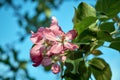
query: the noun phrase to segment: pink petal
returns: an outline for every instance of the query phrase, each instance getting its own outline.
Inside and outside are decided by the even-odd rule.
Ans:
[[[66,59],[66,56],[62,56],[61,59],[62,62],[64,63]]]
[[[45,55],[50,57],[54,55],[54,53],[53,53],[49,50],[45,53],[47,54]]]
[[[42,27],[40,27],[37,32],[38,33],[35,33],[31,31],[32,35],[30,38],[31,40],[34,44],[38,44],[43,38],[43,34],[44,28]]]
[[[49,29],[45,29],[43,33],[45,38],[51,41],[56,41],[57,39],[54,33]]]
[[[52,59],[51,58],[46,56],[47,57],[44,57],[41,64],[44,66],[48,66],[52,64]]]
[[[42,54],[45,48],[41,45],[35,45],[30,51],[30,56],[33,62],[34,62],[33,66],[35,66],[35,67],[41,64],[43,58]]]
[[[52,17],[51,25],[58,25],[58,22],[55,16]]]
[[[57,31],[61,29],[58,25],[58,21],[57,21],[56,17],[53,16],[52,19],[50,27],[50,29],[55,31],[56,29]]]
[[[70,30],[66,35],[66,37],[65,35],[66,40],[72,40],[77,36],[77,32],[74,30]]]
[[[64,33],[60,27],[59,28],[58,22],[56,18],[56,17],[53,16],[52,19],[51,23],[50,28],[54,33],[55,35],[59,36],[64,34]]]
[[[69,42],[65,42],[64,45],[64,47],[70,50],[74,50],[78,48],[79,47],[75,44],[73,44]]]
[[[50,28],[56,36],[60,35],[59,36],[64,34],[64,33],[61,28],[57,25],[54,25],[50,26]]]
[[[56,54],[60,54],[61,53],[63,49],[63,45],[61,43],[57,43],[57,42],[51,47],[50,52]]]
[[[32,36],[30,38],[33,43],[36,44],[42,39],[42,35],[36,33],[32,33]]]
[[[60,66],[56,63],[52,65],[51,69],[54,74],[56,74],[60,72]]]

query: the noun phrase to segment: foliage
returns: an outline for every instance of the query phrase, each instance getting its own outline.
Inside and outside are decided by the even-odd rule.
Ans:
[[[103,53],[97,49],[105,43],[105,42],[109,42],[111,44],[110,45],[106,47],[111,48],[120,51],[120,18],[118,14],[119,14],[120,10],[119,3],[120,5],[120,0],[97,0],[95,7],[91,6],[88,4],[84,2],[81,2],[75,10],[75,13],[73,18],[73,22],[74,26],[73,27],[78,33],[77,37],[73,40],[71,41],[74,43],[78,45],[79,47],[77,50],[73,51],[68,51],[64,54],[67,56],[65,63],[60,63],[61,65],[61,79],[70,80],[87,80],[91,79],[91,75],[93,75],[96,80],[111,80],[112,74],[109,64],[106,61],[99,57]],[[23,15],[16,13],[18,16],[18,22],[21,27],[25,30],[25,35],[21,36],[20,37],[20,41],[24,41],[25,37],[30,34],[30,30],[36,31],[41,25],[44,26],[48,25],[50,21],[49,16],[49,15],[51,8],[58,8],[58,4],[60,4],[62,0],[57,1],[60,3],[55,3],[55,0],[50,0],[50,2],[49,2],[46,0],[30,0],[33,2],[37,2],[38,4],[35,8],[35,10],[37,14],[32,17],[29,17],[29,13],[28,12]],[[27,71],[26,66],[27,61],[21,61],[17,58],[16,54],[20,53],[19,52],[13,48],[8,48],[11,53],[13,53],[13,57],[15,60],[19,65],[16,67],[10,62],[10,58],[9,55],[6,54],[7,52],[1,46],[0,49],[0,54],[3,55],[4,53],[7,55],[7,58],[5,59],[0,58],[0,62],[4,62],[4,64],[9,66],[10,68],[14,73],[15,74],[21,69],[25,71],[26,77],[27,79],[32,80],[34,79],[30,76],[29,75]],[[0,7],[3,7],[5,3],[6,3],[9,5],[11,5],[14,10],[17,11],[19,7],[17,6],[16,8],[15,6],[12,1],[13,0],[6,0],[6,2],[1,3],[0,2]],[[39,16],[43,14],[42,13],[46,16],[45,17],[43,20],[39,20]],[[44,68],[46,69],[44,70],[49,71],[51,66],[51,65]],[[88,55],[89,57],[90,55],[94,55],[95,56],[91,59],[88,59]],[[14,76],[10,79],[10,78],[6,78],[6,79],[11,80],[11,79],[16,80],[15,76]],[[0,79],[4,79],[4,77],[0,75]],[[24,26],[24,22],[28,24]],[[65,69],[64,70],[64,65],[67,68]],[[23,16],[23,18],[19,18],[22,16]],[[46,5],[49,4],[51,5]],[[27,0],[23,0],[25,1]]]
[[[119,7],[118,9],[118,3],[119,5],[120,1],[107,0],[105,1],[101,0],[97,0],[97,2],[95,6],[95,8],[84,2],[81,2],[75,10],[75,14],[73,18],[74,27],[73,27],[77,32],[78,33],[77,37],[73,40],[71,39],[74,44],[78,44],[79,48],[72,51],[69,49],[67,49],[68,51],[65,51],[66,49],[62,50],[65,53],[60,52],[58,53],[52,52],[50,53],[54,55],[49,56],[50,59],[52,56],[57,56],[53,54],[58,54],[67,56],[66,57],[66,58],[65,62],[64,62],[57,60],[61,65],[61,80],[65,79],[66,80],[88,80],[91,78],[92,74],[96,80],[111,80],[112,74],[109,64],[103,59],[99,57],[102,53],[98,48],[101,46],[103,46],[104,42],[108,42],[111,44],[107,47],[118,50],[120,50],[119,31],[120,33],[120,19],[118,15],[118,14],[120,11]],[[56,35],[56,33],[50,34],[48,32],[47,36],[44,34],[45,31],[43,31],[43,36],[47,39],[47,37],[49,38],[48,40],[52,39],[54,34]],[[92,59],[88,59],[89,54],[90,55],[94,55],[94,57]],[[63,40],[66,38],[61,38],[64,36],[57,35],[57,37]],[[64,45],[64,49],[66,47],[64,43],[61,44]],[[49,26],[52,27],[56,27],[54,24],[53,26]],[[60,29],[56,32],[60,33],[58,32],[62,29]],[[73,33],[71,33],[71,35],[76,35]],[[61,43],[57,41],[56,39],[56,43]],[[67,68],[65,69],[64,70],[64,65]],[[55,31],[51,29],[51,32]],[[36,38],[37,37],[34,37],[34,41]],[[56,29],[56,30],[60,27],[54,29]],[[48,48],[49,52],[50,52],[51,48],[50,51]],[[43,54],[47,55],[46,53]],[[39,39],[35,40],[38,41],[38,40]],[[31,51],[33,49],[32,47]],[[36,55],[35,52],[34,55]],[[55,60],[53,59],[52,59],[53,61]],[[36,59],[37,61],[37,56]],[[65,35],[64,37],[66,37]],[[52,46],[54,46],[53,44]],[[58,49],[57,47],[56,49]],[[59,49],[61,49],[60,47]],[[115,25],[116,24],[118,25]]]
[[[111,80],[112,73],[109,65],[106,61],[98,57],[103,53],[99,50],[96,49],[103,45],[105,41],[109,42],[110,44],[108,47],[119,51],[120,49],[119,33],[120,21],[119,23],[120,17],[119,19],[118,13],[120,12],[120,8],[119,7],[120,1],[114,0],[104,0],[106,1],[101,0],[97,0],[95,7],[95,8],[83,2],[80,3],[76,9],[75,7],[75,14],[73,18],[74,28],[78,33],[78,35],[76,39],[73,42],[78,44],[79,45],[79,49],[76,51],[71,53],[70,51],[68,54],[67,59],[65,64],[66,68],[63,78],[65,78],[65,80],[90,80],[92,73],[96,80]],[[86,58],[90,55],[93,55],[96,56],[91,59],[88,59]],[[75,58],[71,59],[70,58],[71,56]],[[118,25],[115,25],[116,24]],[[75,55],[77,56],[74,56]]]

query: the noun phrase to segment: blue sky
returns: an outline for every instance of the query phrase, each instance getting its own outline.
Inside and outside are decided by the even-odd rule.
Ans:
[[[20,31],[24,32],[20,27],[19,29],[19,25],[17,23],[17,18],[13,15],[13,11],[11,9],[3,8],[1,9],[0,10],[0,45],[5,45],[7,43],[14,44],[12,43],[16,44],[18,42],[16,42],[18,38],[18,35],[15,33]],[[63,31],[67,32],[67,31],[71,30],[73,26],[72,22],[72,18],[74,14],[74,7],[78,7],[76,6],[82,1],[86,2],[87,3],[92,5],[95,4],[95,0],[81,0],[76,2],[71,0],[72,1],[67,0],[64,2],[63,3],[58,10],[52,10],[51,16],[56,16],[58,20],[60,26],[62,27]],[[105,59],[110,65],[112,72],[112,80],[120,80],[120,75],[119,77],[120,71],[119,69],[120,65],[120,53],[117,51],[110,49],[102,47],[98,48],[104,53],[101,57]],[[36,77],[36,80],[58,80],[59,76],[60,75],[55,75],[51,72],[44,72],[43,67],[39,66],[40,67],[34,67],[33,68],[32,63],[29,63],[27,67],[29,68],[30,74],[31,75],[34,77]],[[14,47],[22,52],[21,53],[19,56],[19,58],[25,60],[30,59],[29,56],[29,51],[32,45],[31,41],[30,41],[29,37],[27,37],[24,43],[18,44],[18,45]],[[31,14],[31,15],[35,13],[29,8],[30,4],[29,2],[27,5],[26,3],[25,9],[24,9],[20,12],[23,13],[23,15],[26,10],[30,10]],[[35,4],[34,3],[32,7],[31,5],[31,8],[35,6]],[[17,3],[17,2],[18,1],[14,2]]]

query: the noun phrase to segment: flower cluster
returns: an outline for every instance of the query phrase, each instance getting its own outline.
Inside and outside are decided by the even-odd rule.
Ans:
[[[30,52],[30,56],[33,62],[34,62],[33,66],[35,66],[35,67],[40,65],[41,63],[43,66],[47,66],[52,65],[51,69],[53,73],[57,74],[58,73],[60,72],[60,64],[59,66],[58,61],[65,62],[66,58],[65,53],[64,55],[65,51],[70,50],[74,50],[78,48],[79,47],[75,44],[71,43],[71,39],[72,41],[77,35],[76,31],[75,30],[71,30],[67,33],[64,33],[60,27],[59,27],[57,19],[54,17],[52,17],[52,19],[51,24],[49,28],[40,27],[36,33],[32,32],[31,31],[32,35],[30,39],[31,39],[31,40],[34,44],[35,45],[31,48]]]

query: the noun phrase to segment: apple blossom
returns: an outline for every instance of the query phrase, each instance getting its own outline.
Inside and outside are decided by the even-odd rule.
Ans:
[[[47,40],[55,42],[53,43],[55,44],[51,47],[50,52],[56,54],[60,54],[62,51],[67,50],[74,50],[78,48],[78,46],[77,45],[70,42],[72,40],[77,36],[77,34],[75,30],[71,30],[67,33],[65,34],[58,25],[57,21],[55,17],[53,17],[52,20],[52,26],[51,24],[50,28],[45,29],[43,32],[44,35]]]
[[[56,74],[60,72],[60,65],[56,64],[59,62],[63,62],[64,63],[66,59],[66,54],[64,54],[66,50],[71,50],[69,51],[77,49],[78,47],[77,45],[72,43],[71,40],[72,40],[77,36],[77,32],[75,30],[71,30],[67,33],[64,33],[58,24],[57,18],[53,17],[52,18],[51,24],[49,28],[46,28],[40,27],[36,33],[35,33],[31,31],[32,35],[30,38],[31,40],[34,44],[35,45],[31,48],[30,52],[30,56],[33,62],[34,62],[33,66],[35,66],[35,67],[40,65],[41,63],[43,66],[47,66],[52,65],[51,69],[54,74]]]

